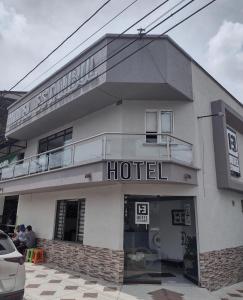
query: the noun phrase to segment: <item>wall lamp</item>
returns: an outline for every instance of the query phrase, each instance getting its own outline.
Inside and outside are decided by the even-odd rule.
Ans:
[[[219,112],[215,114],[204,115],[200,116],[197,116],[197,119],[199,119],[211,117],[223,117],[225,114],[223,112]]]

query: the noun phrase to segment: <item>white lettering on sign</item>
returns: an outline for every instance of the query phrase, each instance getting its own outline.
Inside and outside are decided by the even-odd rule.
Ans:
[[[149,224],[149,202],[135,202],[135,224]]]
[[[9,114],[8,119],[7,126],[7,130],[11,130],[16,127],[20,125],[34,116],[39,114],[47,109],[65,97],[69,94],[82,87],[87,83],[94,79],[98,77],[98,73],[94,70],[95,66],[94,61],[94,57],[90,57],[90,58],[80,64],[74,69],[69,72],[59,79],[57,81],[30,100]]]
[[[239,156],[237,139],[237,135],[235,131],[228,127],[227,126],[227,130],[228,148],[229,154],[230,170],[232,175],[238,177],[240,177],[240,171]]]

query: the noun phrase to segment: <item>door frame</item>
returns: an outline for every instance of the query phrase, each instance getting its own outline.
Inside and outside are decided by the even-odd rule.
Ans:
[[[191,199],[189,200],[192,201],[194,210],[195,226],[195,231],[197,250],[197,280],[193,280],[193,279],[186,276],[185,277],[189,279],[192,282],[197,285],[200,285],[200,255],[198,226],[198,222],[197,203],[197,197],[193,196],[170,196],[172,195],[166,196],[154,195],[124,194],[124,201],[123,208],[124,206],[123,219],[123,223],[125,220],[125,201],[130,199],[135,202],[136,201],[142,201],[140,200],[147,201],[167,201]],[[125,244],[124,246],[125,238],[125,226],[123,226],[123,245],[124,257],[125,255]],[[125,260],[124,258],[124,277],[125,276]],[[125,277],[122,279],[124,280],[126,278]]]

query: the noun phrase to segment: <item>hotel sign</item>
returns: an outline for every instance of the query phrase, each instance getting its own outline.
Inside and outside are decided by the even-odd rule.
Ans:
[[[163,181],[169,179],[163,175],[163,171],[162,162],[158,161],[106,161],[105,174],[106,180],[115,181],[140,181],[144,180],[149,181]]]
[[[149,202],[135,202],[135,224],[144,224],[148,225],[149,223]]]
[[[95,69],[94,55],[88,59],[80,64],[60,78],[51,85],[36,95],[27,102],[9,114],[7,125],[7,131],[11,130],[21,125],[25,122],[29,120],[34,116],[38,115],[64,98],[74,91],[79,89],[94,79],[98,77],[98,73]]]
[[[229,155],[230,169],[231,173],[233,176],[240,177],[240,171],[239,156],[237,139],[237,135],[235,131],[228,127],[227,128],[227,133],[228,145]]]

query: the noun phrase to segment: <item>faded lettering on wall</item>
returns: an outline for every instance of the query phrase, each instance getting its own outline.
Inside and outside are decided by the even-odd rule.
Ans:
[[[94,79],[98,77],[98,73],[95,69],[95,64],[94,57],[90,57],[90,58],[80,64],[72,70],[67,73],[48,87],[21,106],[14,111],[9,114],[7,125],[7,131],[11,130],[32,118],[33,116],[37,115],[46,110],[53,105],[65,97],[69,94],[82,87],[89,82]]]

